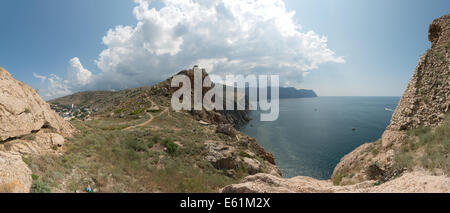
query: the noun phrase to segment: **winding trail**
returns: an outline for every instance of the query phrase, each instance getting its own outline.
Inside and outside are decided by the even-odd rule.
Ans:
[[[151,123],[155,117],[159,117],[160,116],[164,113],[169,113],[169,107],[166,107],[163,111],[158,114],[159,115],[154,116],[150,113],[147,112],[147,114],[151,117],[148,120],[142,123],[132,126],[126,128],[123,130],[129,130],[139,127],[145,126]]]

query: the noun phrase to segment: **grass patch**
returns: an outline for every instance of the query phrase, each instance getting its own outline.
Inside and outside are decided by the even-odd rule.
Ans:
[[[145,111],[145,108],[141,108],[141,109],[136,110],[130,113],[130,115],[138,115]]]
[[[344,175],[340,174],[338,174],[333,180],[333,184],[335,185],[339,185],[344,177]]]
[[[252,158],[252,156],[246,152],[245,151],[241,151],[239,154],[239,156],[243,157]]]
[[[50,188],[47,183],[44,182],[40,180],[36,179],[37,180],[33,180],[32,185],[30,191],[32,193],[49,193],[51,192]]]
[[[125,108],[120,108],[122,109],[118,109],[114,111],[114,113],[119,114],[123,112],[126,112],[128,110]]]
[[[433,129],[430,127],[421,127],[407,132],[409,138],[406,143],[396,150],[396,155],[394,161],[394,166],[397,168],[406,168],[410,170],[417,166],[433,171],[441,171],[448,175],[450,172],[450,161],[449,157],[450,149],[450,117],[448,114],[441,125]]]

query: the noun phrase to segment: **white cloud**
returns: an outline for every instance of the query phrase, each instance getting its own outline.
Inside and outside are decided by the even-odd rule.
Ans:
[[[179,0],[163,0],[164,6],[158,10],[152,7],[152,0],[134,0],[137,4],[133,11],[137,21],[136,26],[119,26],[109,30],[103,38],[103,43],[106,47],[95,61],[100,72],[94,75],[83,67],[77,57],[69,61],[69,82],[66,86],[72,91],[91,89],[121,89],[140,86],[153,83],[162,80],[179,71],[195,64],[205,67],[211,72],[222,75],[234,73],[245,74],[280,74],[281,83],[288,83],[294,86],[301,82],[303,77],[323,63],[344,63],[344,58],[336,56],[334,52],[327,47],[327,38],[319,35],[312,31],[303,32],[301,26],[296,23],[293,17],[296,12],[287,10],[282,0],[229,0],[225,1],[217,0],[195,0],[191,1]]]
[[[46,79],[50,82],[48,82],[49,85],[46,91],[44,96],[47,98],[50,98],[63,96],[71,94],[72,92],[70,89],[70,85],[68,80],[64,80],[54,74],[52,74]]]
[[[71,82],[73,82],[82,86],[83,86],[87,84],[91,81],[92,73],[88,70],[84,68],[79,59],[80,58],[74,57],[76,58],[72,58],[69,62],[69,66],[68,71],[69,79],[76,80]]]
[[[45,76],[34,73],[33,72],[33,76],[36,78],[41,80],[41,82],[45,82],[47,79],[47,77]]]
[[[67,69],[67,75],[65,79],[62,78],[54,74],[52,74],[48,77],[40,75],[33,73],[33,77],[40,79],[42,83],[47,81],[48,87],[43,90],[45,98],[52,98],[71,94],[74,91],[82,90],[81,89],[92,81],[92,73],[88,70],[84,68],[80,62],[79,58],[75,57],[69,61],[69,65]]]

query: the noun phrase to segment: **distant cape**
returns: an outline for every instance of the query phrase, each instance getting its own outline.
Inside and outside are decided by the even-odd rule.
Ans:
[[[302,89],[298,89],[291,87],[280,87],[279,90],[279,95],[280,99],[295,98],[310,98],[317,97],[317,94],[312,90]]]
[[[279,97],[280,99],[299,98],[311,98],[318,97],[314,90],[302,89],[297,89],[293,87],[279,87]],[[267,94],[269,99],[271,96],[271,87],[268,87]],[[246,90],[246,95],[250,94],[249,93],[249,87],[247,87]],[[259,95],[259,90],[258,92],[258,97]]]

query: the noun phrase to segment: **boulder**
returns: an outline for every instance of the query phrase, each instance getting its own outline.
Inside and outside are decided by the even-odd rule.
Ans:
[[[218,133],[222,133],[231,137],[236,137],[236,136],[238,133],[233,126],[234,125],[228,124],[219,124],[217,127],[216,132]]]
[[[23,161],[21,155],[18,153],[11,153],[0,151],[0,193],[5,193],[9,192],[14,193],[28,193],[32,184],[31,171],[28,167]]]
[[[66,136],[70,135],[75,131],[73,127],[62,119],[57,113],[50,109],[50,106],[39,96],[35,90],[21,82],[14,79],[8,72],[1,68],[0,69],[0,123],[2,124],[0,127],[0,141],[17,138],[40,130],[42,128],[50,128],[57,132]]]
[[[64,145],[64,138],[60,135],[56,133],[45,133],[39,132],[32,137],[34,138],[28,139],[19,139],[10,141],[4,144],[2,149],[0,146],[0,150],[11,152],[14,152],[22,154],[43,154],[50,153],[55,151],[55,147],[60,147]]]
[[[205,142],[205,143],[207,151],[208,152],[206,158],[215,168],[220,169],[227,170],[236,168],[236,159],[235,148],[231,146],[225,145],[222,142],[209,140]]]
[[[261,171],[261,163],[258,161],[254,159],[246,157],[244,157],[243,162],[243,163],[248,170],[248,173],[251,175],[255,174]]]

